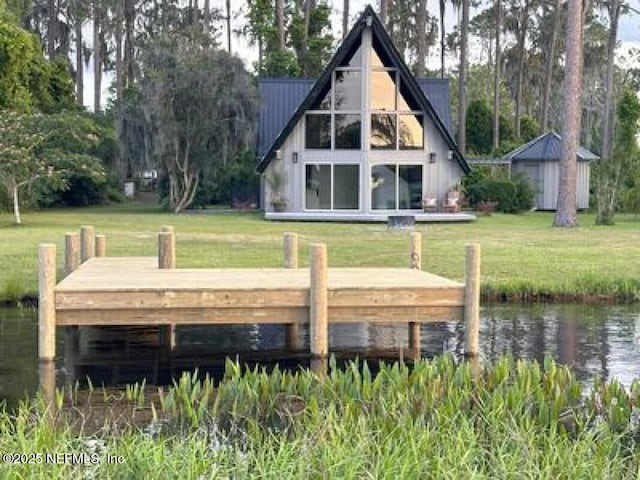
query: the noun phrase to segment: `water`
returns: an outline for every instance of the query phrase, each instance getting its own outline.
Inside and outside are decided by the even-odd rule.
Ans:
[[[177,347],[172,351],[158,343],[158,329],[145,327],[81,328],[77,350],[72,348],[73,342],[66,341],[64,328],[57,331],[56,383],[60,385],[77,380],[84,384],[89,376],[93,385],[119,385],[146,380],[146,384],[167,385],[184,371],[197,368],[217,378],[223,373],[226,355],[238,356],[242,361],[295,368],[298,364],[308,365],[308,329],[301,329],[302,349],[293,352],[286,349],[285,327],[281,326],[225,326],[182,327],[177,330]],[[542,360],[547,355],[572,368],[580,380],[588,385],[596,375],[609,379],[616,378],[628,386],[634,378],[640,378],[640,306],[534,305],[496,305],[483,308],[480,335],[480,355],[483,360],[491,360],[508,353],[518,358]],[[37,333],[37,312],[33,310],[0,310],[0,397],[11,409],[38,389]],[[408,328],[404,326],[362,325],[337,325],[330,329],[330,350],[341,358],[373,358],[396,359],[407,354]],[[421,351],[423,356],[430,357],[447,352],[461,355],[463,351],[463,327],[459,322],[425,324],[422,329]]]

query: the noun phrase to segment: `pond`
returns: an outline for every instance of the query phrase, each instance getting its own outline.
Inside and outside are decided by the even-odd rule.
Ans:
[[[176,330],[176,347],[172,350],[158,343],[158,328],[142,327],[80,328],[78,350],[72,350],[63,329],[57,331],[56,382],[59,386],[76,381],[107,386],[146,381],[148,385],[167,385],[184,371],[196,369],[217,379],[221,376],[227,354],[250,364],[280,365],[289,368],[308,364],[308,329],[302,328],[302,351],[286,351],[285,326],[231,326],[181,327]],[[640,306],[613,306],[532,304],[528,305],[493,305],[483,307],[480,334],[480,356],[486,362],[510,352],[514,357],[541,361],[548,355],[572,368],[580,380],[588,385],[596,375],[609,379],[616,378],[627,386],[640,375]],[[0,309],[0,398],[12,409],[22,400],[36,392],[38,385],[37,336],[37,311],[28,309]],[[330,350],[340,358],[397,359],[405,356],[408,340],[408,328],[401,326],[367,325],[336,325],[330,329]],[[426,324],[422,327],[421,350],[423,356],[430,357],[447,352],[460,356],[463,351],[463,324],[454,322]]]

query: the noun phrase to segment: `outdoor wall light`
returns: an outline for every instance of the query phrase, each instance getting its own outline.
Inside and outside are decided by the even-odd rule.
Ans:
[[[429,155],[429,163],[436,163],[436,153],[434,152],[430,152]]]
[[[298,152],[292,152],[292,163],[298,163]]]

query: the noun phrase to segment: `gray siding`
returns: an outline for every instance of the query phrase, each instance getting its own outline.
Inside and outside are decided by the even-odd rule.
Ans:
[[[541,210],[555,210],[557,205],[559,177],[559,161],[530,161],[526,162],[514,162],[512,169],[513,173],[526,173],[526,166],[535,164],[539,166],[541,193],[538,197],[535,207]],[[589,162],[583,161],[577,161],[577,209],[585,209],[589,208],[589,196],[590,166]]]

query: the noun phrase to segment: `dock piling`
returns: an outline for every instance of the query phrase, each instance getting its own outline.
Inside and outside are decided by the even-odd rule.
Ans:
[[[285,232],[283,239],[283,268],[288,269],[294,269],[298,268],[298,234],[291,232]],[[289,350],[297,350],[301,348],[300,341],[299,323],[291,323],[286,325],[286,345]]]
[[[479,244],[466,244],[465,269],[464,307],[465,329],[465,355],[474,356],[478,354],[480,311],[480,258],[481,250]]]
[[[163,231],[158,234],[158,267],[161,269],[171,269],[175,268],[175,235],[172,229],[170,230],[164,230],[171,227],[163,227]]]
[[[70,232],[65,234],[65,275],[68,275],[77,269],[79,265],[79,237],[78,233],[74,232]]]
[[[410,261],[410,269],[421,270],[422,264],[422,236],[420,232],[410,232],[410,253],[409,257]],[[409,322],[409,347],[414,358],[420,358],[421,340],[421,324],[418,322]]]
[[[328,355],[328,286],[327,263],[327,252],[325,243],[311,244],[310,287],[310,343],[311,355],[315,357],[323,357]]]
[[[158,269],[174,269],[176,265],[175,256],[175,234],[173,226],[163,225],[158,236]],[[176,328],[174,324],[169,324],[159,326],[159,335],[160,343],[172,350],[176,347]]]
[[[95,238],[95,256],[98,257],[105,257],[106,255],[106,236],[104,235],[96,235]]]
[[[56,244],[40,244],[39,249],[39,287],[38,322],[39,341],[38,343],[39,359],[43,361],[52,360],[55,358],[55,337],[56,321],[55,298],[54,289],[56,285]]]
[[[298,234],[290,232],[285,232],[283,240],[283,264],[284,268],[298,268]]]
[[[95,232],[93,226],[82,226],[80,236],[81,234],[81,263],[83,263],[89,259],[95,256]]]

